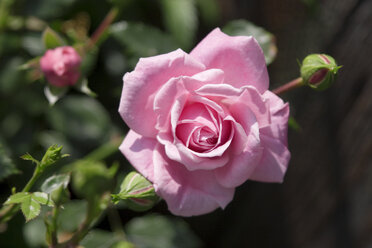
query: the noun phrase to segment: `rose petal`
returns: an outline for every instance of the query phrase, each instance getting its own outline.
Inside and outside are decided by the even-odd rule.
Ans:
[[[290,159],[290,153],[287,147],[287,135],[289,111],[289,107],[287,103],[285,104],[281,99],[271,92],[267,91],[264,96],[268,101],[270,107],[271,121],[270,125],[265,127],[260,128],[260,138],[264,149],[261,161],[253,173],[251,177],[252,180],[267,182],[282,182]]]
[[[194,94],[193,92],[197,89],[204,85],[204,82],[199,80],[198,78],[203,78],[207,80],[215,83],[219,83],[223,78],[223,73],[219,70],[209,70],[196,74],[192,77],[182,77],[174,78],[170,80],[160,88],[155,97],[154,102],[154,112],[156,113],[157,117],[156,129],[160,131],[169,129],[169,121],[171,109],[176,100],[182,96],[183,98],[190,94]]]
[[[230,105],[229,109],[236,120],[240,123],[244,124],[244,123],[240,116],[245,114],[247,108],[254,113],[255,118],[261,128],[271,124],[271,119],[270,110],[267,102],[266,104],[266,99],[257,92],[257,90],[251,87],[246,87],[240,96],[236,100],[235,102]],[[249,127],[249,124],[244,126],[245,130]]]
[[[283,144],[287,146],[287,135],[288,125],[289,111],[289,107],[288,103],[284,103],[283,100],[270,91],[266,91],[263,96],[267,99],[270,108],[271,122],[270,127],[260,131],[271,137],[279,139]]]
[[[144,137],[131,130],[130,130],[126,136],[123,142],[119,148],[120,150],[136,170],[140,172],[143,176],[147,178],[148,180],[153,181],[154,177],[153,154],[153,151],[157,143],[159,142],[155,139]]]
[[[185,145],[176,135],[176,128],[185,105],[186,101],[193,102],[199,102],[207,105],[220,115],[223,115],[223,109],[217,104],[209,99],[198,96],[190,96],[188,97],[178,98],[173,105],[171,111],[171,130],[166,130],[163,132],[159,132],[157,138],[159,142],[165,146],[165,151],[168,157],[183,164],[190,170],[197,170],[201,169],[208,170],[214,169],[224,165],[229,161],[228,154],[223,152],[228,148],[230,141],[231,143],[232,136],[226,142],[226,144],[222,145],[216,149],[204,154],[193,151],[185,146]]]
[[[208,127],[215,132],[219,132],[218,127],[216,127],[214,122],[209,112],[204,104],[196,102],[184,107],[184,108],[179,118],[179,121],[187,120],[191,120],[195,124],[202,125]]]
[[[232,200],[234,193],[234,188],[225,188],[218,183],[213,172],[201,170],[191,172],[186,169],[179,163],[169,160],[165,154],[161,145],[157,145],[154,154],[154,187],[157,193],[161,197],[166,201],[169,209],[173,214],[183,216],[201,215],[212,211],[219,207],[224,208]]]
[[[124,84],[119,109],[119,113],[128,126],[136,132],[144,136],[151,137],[155,137],[157,133],[155,126],[157,119],[153,109],[155,95],[161,86],[173,77],[184,76],[191,76],[202,71],[206,68],[190,56],[179,49],[170,53],[147,58],[140,59],[134,71],[130,73],[126,73],[123,78]]]
[[[250,178],[251,175],[260,161],[263,149],[261,145],[259,134],[259,127],[253,113],[248,108],[240,118],[247,127],[244,128],[239,122],[234,122],[235,133],[236,133],[232,142],[229,151],[234,154],[230,156],[230,161],[226,165],[215,170],[216,177],[220,184],[226,187],[236,187],[240,185]]]
[[[203,84],[222,84],[224,80],[224,73],[222,70],[218,69],[210,69],[199,73],[192,76],[192,78],[197,80],[203,82]]]
[[[225,78],[224,82],[238,88],[245,86],[251,85],[258,89],[259,93],[264,93],[268,88],[269,84],[269,80],[265,61],[263,53],[260,47],[255,39],[251,37],[241,36],[231,37],[221,32],[219,28],[216,28],[199,43],[192,51],[190,55],[203,63],[207,69],[212,68],[222,69],[225,74]]]
[[[264,182],[283,182],[283,179],[288,166],[288,163],[290,159],[290,153],[287,148],[280,140],[261,134],[260,137],[261,143],[264,148],[261,160],[249,179]]]

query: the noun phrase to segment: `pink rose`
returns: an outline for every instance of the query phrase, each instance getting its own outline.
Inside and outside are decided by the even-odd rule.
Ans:
[[[41,68],[48,82],[53,85],[59,87],[63,87],[75,84],[78,80],[80,76],[79,68],[81,63],[81,58],[74,48],[70,46],[65,46],[61,47],[58,47],[54,49],[47,50],[43,57],[41,58],[40,63]]]
[[[282,182],[290,157],[290,153],[287,148],[287,128],[289,112],[289,106],[273,93],[268,90],[269,80],[263,52],[253,37],[231,37],[215,28],[189,55],[180,49],[167,54],[140,59],[134,71],[124,75],[124,83],[119,110],[122,117],[131,129],[119,149],[137,170],[153,183],[156,193],[166,201],[169,209],[175,215],[189,216],[207,213],[219,207],[224,208],[232,200],[235,188],[249,179],[266,182]]]

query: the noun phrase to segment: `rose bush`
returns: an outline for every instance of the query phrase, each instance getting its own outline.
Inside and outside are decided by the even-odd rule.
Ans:
[[[140,59],[134,71],[124,75],[124,83],[119,110],[122,118],[131,129],[119,148],[132,165],[152,183],[158,195],[166,201],[169,209],[173,214],[187,216],[203,214],[214,210],[219,207],[223,208],[232,200],[235,188],[249,179],[266,182],[282,182],[290,157],[287,147],[287,128],[289,112],[289,106],[273,93],[268,90],[269,80],[263,52],[253,37],[231,37],[215,29],[188,54],[179,49],[171,53]]]
[[[46,78],[49,83],[55,86],[59,87],[63,87],[73,85],[77,82],[80,76],[80,70],[81,58],[74,48],[70,46],[65,46],[47,50],[40,60],[40,67]]]

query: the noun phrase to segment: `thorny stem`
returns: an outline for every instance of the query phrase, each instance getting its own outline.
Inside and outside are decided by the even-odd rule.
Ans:
[[[299,87],[305,85],[302,78],[300,77],[299,77],[277,88],[272,91],[274,94],[279,95],[286,92]]]

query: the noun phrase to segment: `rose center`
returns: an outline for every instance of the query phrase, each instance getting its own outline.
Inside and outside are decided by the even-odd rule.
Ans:
[[[198,143],[204,145],[208,146],[212,145],[212,146],[216,144],[218,139],[218,136],[213,131],[208,128],[202,128],[200,132],[200,137],[199,135]]]

